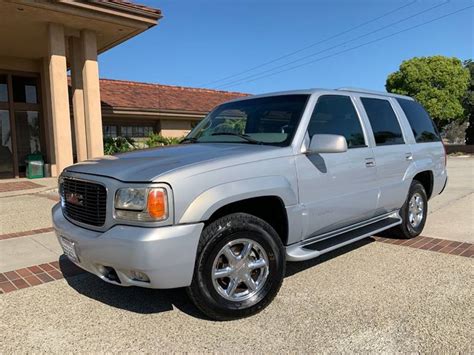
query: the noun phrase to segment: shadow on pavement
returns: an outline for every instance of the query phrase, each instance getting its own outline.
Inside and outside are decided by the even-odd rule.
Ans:
[[[107,283],[96,276],[83,271],[62,255],[59,260],[61,270],[69,286],[81,294],[85,296],[113,307],[126,310],[132,312],[144,314],[150,314],[171,311],[176,308],[193,317],[204,319],[208,319],[189,301],[184,288],[168,290],[158,290],[135,287],[122,287]],[[300,272],[351,251],[373,242],[373,238],[368,238],[329,253],[317,258],[305,262],[291,263],[287,263],[286,277],[292,276]]]
[[[80,269],[62,255],[59,260],[61,270],[67,283],[80,294],[108,305],[114,307],[137,313],[146,314],[150,314],[171,311],[176,307],[185,313],[198,318],[203,318],[203,315],[192,305],[188,299],[184,288],[168,290],[158,290],[135,287],[123,287],[107,283],[96,276]]]
[[[369,237],[359,241],[340,248],[316,258],[307,261],[299,262],[291,262],[287,263],[286,273],[285,277],[289,277],[294,275],[305,270],[313,267],[335,258],[339,256],[357,249],[371,243],[375,241],[373,238]]]

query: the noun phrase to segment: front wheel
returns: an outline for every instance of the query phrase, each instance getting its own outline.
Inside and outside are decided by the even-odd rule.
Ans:
[[[198,248],[198,252],[192,284],[187,289],[188,294],[195,305],[205,314],[212,319],[221,320],[237,319],[255,314],[265,308],[275,297],[282,283],[285,271],[285,257],[283,245],[276,231],[266,222],[261,219],[251,215],[242,213],[234,213],[214,221],[203,230]]]
[[[428,200],[426,192],[422,184],[415,179],[411,184],[407,199],[400,211],[400,215],[402,218],[402,224],[396,227],[395,226],[395,231],[398,237],[409,239],[418,236],[422,231],[426,222],[428,210]]]

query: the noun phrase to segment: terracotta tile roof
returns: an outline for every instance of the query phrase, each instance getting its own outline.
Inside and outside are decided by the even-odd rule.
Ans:
[[[162,15],[160,14],[162,13],[160,9],[153,8],[143,5],[135,3],[130,1],[124,0],[108,0],[109,3],[112,3],[127,7],[134,9],[143,11],[158,15]]]
[[[248,94],[197,88],[174,86],[117,80],[105,79],[100,79],[100,86],[102,106],[105,107],[109,106],[117,108],[164,110],[196,112],[207,112],[217,105],[229,100],[240,97],[247,96]]]

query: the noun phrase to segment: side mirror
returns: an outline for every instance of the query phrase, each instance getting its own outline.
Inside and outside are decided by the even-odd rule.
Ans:
[[[308,154],[321,153],[341,153],[347,151],[347,142],[344,136],[339,135],[325,134],[315,134],[311,139],[309,148],[306,153]]]

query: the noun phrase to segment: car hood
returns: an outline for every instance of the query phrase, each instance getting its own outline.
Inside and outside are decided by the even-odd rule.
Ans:
[[[245,163],[268,157],[283,148],[273,146],[261,145],[220,143],[206,143],[204,144],[186,144],[149,149],[89,160],[73,165],[64,170],[70,172],[90,174],[111,177],[121,181],[132,182],[149,182],[154,181],[166,174],[172,172],[192,166],[194,173],[200,173],[195,168],[198,163],[203,171],[226,166]]]

